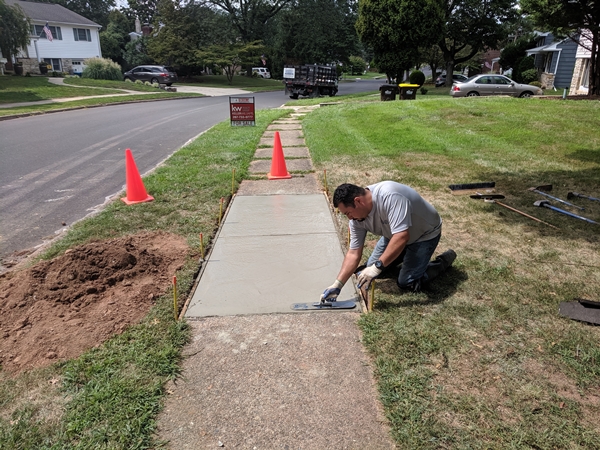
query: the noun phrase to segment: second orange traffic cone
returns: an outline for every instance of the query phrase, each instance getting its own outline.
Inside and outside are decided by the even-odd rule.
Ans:
[[[274,145],[272,157],[271,171],[268,175],[268,180],[277,179],[288,179],[292,177],[287,170],[286,164],[281,143],[279,132],[275,130],[274,139]]]
[[[148,202],[154,200],[153,196],[148,195],[134,160],[130,149],[126,149],[125,153],[126,157],[126,197],[121,198],[122,201],[128,205],[144,202]]]

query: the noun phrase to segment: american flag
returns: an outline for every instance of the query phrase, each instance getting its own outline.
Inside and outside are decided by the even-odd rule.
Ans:
[[[43,31],[44,31],[48,39],[51,43],[53,39],[51,31],[48,25],[48,23],[47,21],[44,27],[43,26]]]

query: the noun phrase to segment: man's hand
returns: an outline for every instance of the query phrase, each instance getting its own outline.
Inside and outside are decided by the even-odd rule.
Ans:
[[[336,279],[334,283],[324,291],[320,298],[321,302],[327,301],[332,302],[336,302],[337,298],[341,291],[343,285],[340,281]]]
[[[379,275],[383,271],[379,269],[374,265],[372,265],[367,267],[363,270],[357,274],[358,280],[358,287],[361,288],[368,289],[373,279]]]

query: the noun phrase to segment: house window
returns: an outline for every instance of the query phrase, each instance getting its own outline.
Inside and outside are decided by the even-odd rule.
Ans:
[[[37,36],[42,39],[47,39],[46,33],[43,31],[44,25],[32,25],[31,31],[33,35]],[[53,39],[58,40],[62,40],[61,27],[49,26]]]
[[[52,70],[56,72],[62,72],[61,64],[61,60],[60,59],[52,58],[44,58],[44,62],[52,66]]]
[[[585,88],[589,88],[590,72],[590,59],[585,59],[583,62],[582,74],[580,82],[581,87]]]
[[[86,41],[91,42],[91,34],[89,29],[85,29],[73,28],[74,36],[75,41]]]
[[[543,71],[546,73],[551,73],[552,55],[554,54],[550,53],[547,53],[544,57],[544,66]]]

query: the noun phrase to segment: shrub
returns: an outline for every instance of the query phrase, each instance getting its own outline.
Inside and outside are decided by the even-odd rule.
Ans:
[[[358,56],[350,56],[349,59],[349,65],[350,75],[361,75],[365,72],[366,68],[366,63],[363,58],[362,58]]]
[[[149,86],[153,85],[148,81],[146,81],[145,80],[144,85]]]
[[[527,83],[533,86],[540,87],[542,87],[541,82],[537,81],[533,81],[529,83]]]
[[[138,84],[143,85],[144,83],[143,81],[138,79],[139,80],[135,80],[135,84]]]
[[[415,70],[410,74],[409,78],[409,82],[412,84],[416,84],[420,86],[422,86],[423,85],[425,81],[425,77],[424,73],[419,70]]]
[[[423,87],[421,87],[420,91],[422,95],[423,95],[427,94],[428,90],[427,88]]]
[[[152,83],[151,85],[155,88],[160,88],[160,84],[158,83]]]
[[[538,76],[537,71],[536,69],[529,69],[521,73],[521,77],[522,83],[529,84],[534,81],[536,81]]]
[[[82,74],[82,78],[87,78],[103,80],[116,80],[121,81],[123,78],[120,65],[108,59],[100,58],[91,58],[84,61],[86,67]]]
[[[129,78],[128,78],[124,80],[126,81],[124,82],[131,83],[132,83],[132,80]]]

